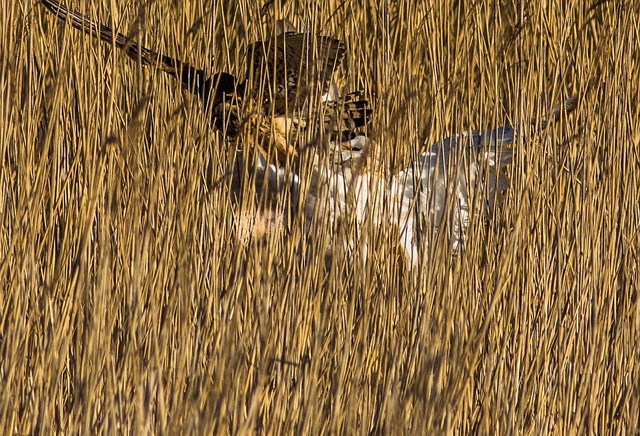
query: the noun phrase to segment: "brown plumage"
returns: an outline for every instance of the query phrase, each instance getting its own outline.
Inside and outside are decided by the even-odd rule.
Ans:
[[[318,142],[323,132],[327,132],[328,136],[324,138],[334,145],[336,151],[340,151],[345,147],[349,147],[349,140],[355,137],[355,132],[358,128],[370,122],[372,110],[368,106],[368,102],[362,96],[362,92],[353,92],[332,101],[325,102],[315,117],[311,122],[299,112],[294,112],[290,115],[280,114],[274,114],[270,116],[264,116],[261,111],[247,106],[241,108],[242,100],[231,99],[216,107],[217,117],[221,119],[227,119],[226,128],[235,132],[245,132],[243,145],[251,149],[255,148],[261,150],[264,155],[271,158],[281,164],[297,159],[300,155],[301,148]],[[248,105],[256,103],[249,99]],[[242,112],[249,115],[241,117]]]
[[[222,102],[225,94],[232,95],[235,91],[238,82],[235,77],[226,73],[219,73],[209,78],[205,71],[196,68],[184,62],[159,53],[140,45],[128,36],[113,31],[109,26],[98,23],[81,14],[69,10],[61,3],[51,0],[39,0],[46,8],[60,19],[67,21],[75,28],[91,36],[108,43],[112,43],[134,61],[140,61],[143,65],[152,66],[178,79],[187,90],[197,95],[208,109]]]
[[[323,103],[320,98],[330,90],[332,75],[344,57],[345,49],[343,42],[330,37],[285,31],[250,45],[247,50],[249,68],[244,81],[224,72],[209,76],[205,71],[142,46],[132,39],[65,7],[61,3],[51,0],[39,0],[43,5],[60,19],[67,20],[73,27],[101,40],[113,44],[133,60],[155,67],[180,80],[184,88],[200,98],[215,127],[224,132],[225,136],[234,139],[242,132],[261,137],[247,139],[247,145],[255,145],[282,164],[288,157],[297,157],[299,148],[317,135],[328,135],[329,139],[338,141],[353,136],[355,131],[369,123],[373,112],[361,93],[353,93],[335,101]]]
[[[276,114],[284,114],[301,109],[314,98],[318,99],[328,92],[334,72],[340,64],[344,56],[345,46],[341,41],[327,36],[318,36],[306,33],[285,32],[252,44],[247,48],[247,59],[250,66],[246,79],[255,95],[262,95],[268,110],[272,110]]]

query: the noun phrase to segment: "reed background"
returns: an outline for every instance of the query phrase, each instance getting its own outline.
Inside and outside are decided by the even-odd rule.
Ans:
[[[507,170],[513,184],[492,216],[473,218],[466,252],[452,257],[441,242],[416,274],[409,273],[391,233],[364,226],[377,242],[368,265],[352,262],[337,240],[333,257],[326,258],[316,242],[326,233],[321,227],[308,240],[297,222],[286,236],[274,232],[245,246],[236,232],[238,209],[230,200],[225,175],[234,151],[210,129],[198,103],[173,80],[62,24],[33,1],[11,0],[0,8],[1,35],[0,110],[0,426],[3,434],[50,433],[259,434],[638,434],[640,391],[640,309],[638,303],[640,228],[639,5],[630,1],[358,1],[277,1],[261,21],[256,2],[69,0],[65,4],[142,40],[145,45],[213,71],[243,72],[245,45],[261,38],[274,18],[287,17],[311,30],[344,39],[349,53],[340,83],[342,90],[364,88],[377,109],[371,134],[379,141],[390,167],[402,167],[428,145],[457,131],[541,119],[564,95],[582,94],[576,113],[518,145],[514,164]]]

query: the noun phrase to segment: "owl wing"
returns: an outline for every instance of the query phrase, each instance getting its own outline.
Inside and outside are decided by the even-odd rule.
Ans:
[[[506,190],[509,186],[509,180],[497,170],[511,163],[513,154],[511,146],[516,138],[514,129],[509,125],[492,130],[482,131],[475,130],[452,136],[432,145],[406,168],[393,176],[391,184],[394,196],[397,200],[396,207],[392,212],[397,220],[402,239],[402,243],[412,263],[418,261],[419,249],[425,240],[429,240],[429,233],[438,230],[443,224],[447,226],[454,251],[460,250],[464,243],[464,234],[469,221],[470,200],[470,188],[474,186],[479,174],[485,174],[487,199],[492,199],[496,193]]]
[[[513,155],[513,145],[520,135],[520,140],[525,140],[526,128],[518,129],[518,135],[514,126],[509,125],[485,131],[474,130],[452,136],[432,145],[406,168],[392,177],[391,184],[397,206],[393,212],[397,220],[402,236],[402,243],[412,263],[417,262],[430,232],[438,230],[442,225],[446,225],[454,252],[464,247],[465,231],[468,225],[471,208],[477,205],[492,206],[496,194],[509,188],[509,179],[498,170],[512,163]],[[552,110],[549,118],[536,125],[532,123],[529,131],[542,130],[565,114],[577,108],[578,96],[574,95]],[[479,176],[484,184],[476,184]]]

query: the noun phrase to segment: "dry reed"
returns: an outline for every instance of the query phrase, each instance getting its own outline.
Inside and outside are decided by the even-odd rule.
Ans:
[[[440,237],[419,272],[409,273],[392,230],[343,224],[344,238],[366,231],[374,244],[364,265],[319,227],[308,238],[300,221],[248,244],[236,232],[239,207],[230,201],[226,175],[234,152],[208,125],[196,100],[180,91],[179,84],[62,24],[32,1],[14,0],[1,7],[0,120],[0,426],[3,434],[52,433],[257,434],[638,434],[640,391],[640,308],[638,301],[640,230],[640,17],[638,4],[628,1],[545,0],[536,2],[290,0],[277,2],[262,21],[256,1],[68,1],[67,5],[141,40],[145,45],[203,67],[239,74],[244,68],[243,47],[265,35],[269,21],[285,16],[307,29],[342,38],[349,48],[341,88],[363,88],[375,103],[376,115],[370,133],[380,143],[390,169],[405,166],[427,145],[458,131],[541,119],[562,97],[578,91],[581,103],[573,115],[517,145],[514,163],[507,171],[513,185],[492,214],[473,218],[466,251],[453,257]],[[321,247],[326,243],[336,245],[328,257]]]

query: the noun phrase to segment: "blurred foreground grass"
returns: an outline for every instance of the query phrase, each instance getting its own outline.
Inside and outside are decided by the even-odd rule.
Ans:
[[[255,2],[155,1],[138,6],[128,0],[69,1],[67,5],[128,33],[139,34],[145,45],[213,71],[243,72],[243,47],[265,35],[268,20],[287,16],[300,26],[345,40],[349,54],[340,86],[365,89],[377,108],[372,134],[382,145],[391,168],[405,165],[429,144],[467,128],[485,128],[541,118],[564,95],[585,91],[590,80],[597,82],[571,117],[517,147],[517,157],[508,172],[513,185],[487,224],[483,216],[472,221],[467,252],[451,258],[441,246],[417,274],[409,273],[390,233],[367,227],[378,242],[368,265],[350,264],[337,242],[335,255],[326,259],[314,238],[323,239],[323,228],[307,239],[299,227],[245,247],[234,233],[237,213],[223,178],[234,152],[208,125],[197,102],[168,78],[63,25],[32,1],[18,0],[1,8],[0,93],[0,284],[0,425],[4,434],[48,433],[363,434],[637,434],[640,414],[640,310],[638,304],[640,230],[640,63],[639,6],[629,1],[594,2],[547,0],[536,3],[451,1],[339,2],[334,0],[278,2],[262,23]]]

